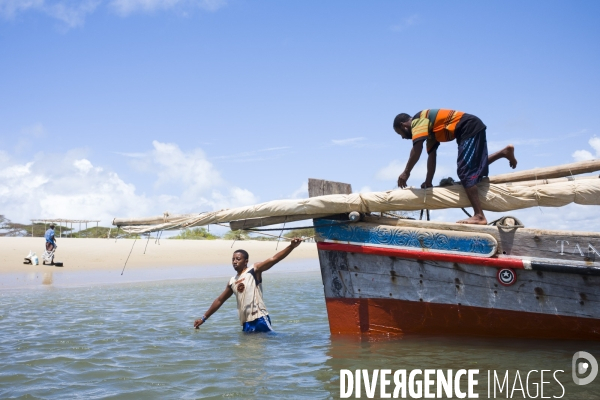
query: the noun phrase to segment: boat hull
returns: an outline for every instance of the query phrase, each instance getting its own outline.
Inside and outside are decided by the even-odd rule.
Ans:
[[[367,238],[362,244],[332,240],[332,228],[324,228],[321,220],[321,237],[318,248],[331,334],[369,336],[378,335],[401,336],[407,334],[559,339],[600,340],[600,277],[595,273],[600,270],[568,269],[569,273],[534,270],[520,259],[485,258],[435,252],[403,250],[391,245],[381,247]],[[506,286],[499,276],[499,271],[507,267],[517,279]]]

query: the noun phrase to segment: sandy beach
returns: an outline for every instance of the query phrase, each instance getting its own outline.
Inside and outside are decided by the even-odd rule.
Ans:
[[[288,241],[281,241],[276,251],[277,242],[269,241],[238,241],[234,243],[230,240],[184,240],[162,239],[159,244],[155,244],[155,240],[138,239],[135,244],[133,239],[85,239],[63,238],[57,240],[58,247],[54,260],[64,262],[64,267],[42,265],[41,257],[44,250],[44,239],[40,238],[18,237],[20,238],[4,237],[0,239],[0,273],[46,272],[50,270],[71,271],[93,271],[120,270],[131,252],[127,265],[127,270],[164,267],[211,266],[230,265],[232,252],[237,249],[245,249],[250,254],[250,263],[263,260],[271,256],[288,245]],[[289,255],[285,260],[318,259],[316,243],[303,243]],[[40,260],[40,266],[22,264],[30,250],[36,253]]]

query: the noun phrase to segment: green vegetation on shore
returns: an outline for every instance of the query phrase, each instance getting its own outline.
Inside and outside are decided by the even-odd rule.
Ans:
[[[303,229],[298,229],[292,230],[283,235],[283,236],[288,238],[305,237],[311,237],[315,236],[315,232],[314,228],[305,228]]]
[[[170,237],[170,239],[196,240],[214,240],[219,238],[219,236],[209,233],[206,228],[202,227],[197,227],[195,228],[188,228],[183,230],[176,236]]]

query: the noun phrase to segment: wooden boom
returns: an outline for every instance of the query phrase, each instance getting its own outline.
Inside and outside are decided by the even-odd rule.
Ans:
[[[595,160],[585,161],[557,166],[540,168],[492,176],[489,177],[490,183],[503,183],[523,181],[557,178],[593,172],[600,170],[600,160]]]

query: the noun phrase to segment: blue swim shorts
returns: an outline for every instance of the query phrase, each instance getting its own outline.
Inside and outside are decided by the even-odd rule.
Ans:
[[[482,130],[473,137],[461,141],[458,145],[457,174],[463,186],[466,188],[472,187],[481,181],[483,177],[488,176],[489,172],[488,165],[488,155],[486,135],[486,131]]]
[[[268,332],[273,331],[270,318],[268,315],[266,315],[255,320],[248,322],[243,323],[243,332]]]

